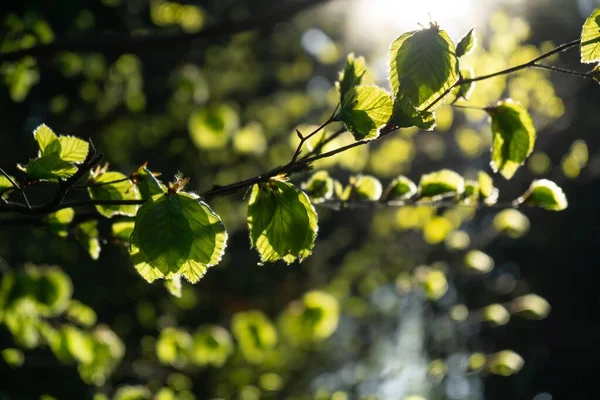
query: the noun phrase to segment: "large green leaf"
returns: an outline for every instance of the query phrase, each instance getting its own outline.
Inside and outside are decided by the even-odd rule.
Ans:
[[[26,169],[27,176],[31,180],[56,180],[59,178],[67,178],[73,175],[77,172],[77,168],[73,165],[61,159],[55,155],[44,155],[42,157],[32,160],[27,164]]]
[[[491,117],[492,121],[493,142],[491,152],[491,166],[494,172],[500,172],[506,179],[510,179],[524,162],[533,150],[536,137],[536,131],[532,120],[528,112],[519,104],[509,99],[498,102],[495,106],[486,108],[486,110]]]
[[[336,83],[340,93],[340,102],[343,103],[345,97],[352,88],[360,84],[366,71],[365,61],[363,57],[355,58],[353,53],[348,55],[344,71],[340,73],[338,81]]]
[[[103,172],[100,176],[96,177],[88,188],[89,194],[92,200],[141,200],[140,193],[136,185],[123,174],[119,172]],[[96,207],[99,213],[110,219],[113,215],[122,215],[135,216],[139,205],[97,205]]]
[[[273,262],[281,259],[290,264],[297,259],[301,261],[311,254],[317,233],[318,227],[317,215],[307,195],[290,183],[275,180],[271,180],[266,183],[254,185],[248,207],[248,224],[250,233],[251,245],[258,250],[262,262]]]
[[[598,8],[587,18],[583,26],[581,36],[581,62],[586,63],[594,63],[600,61],[600,8]]]
[[[354,136],[356,140],[369,139],[373,139],[379,136],[380,129],[385,126],[392,116],[393,108],[393,102],[391,96],[386,91],[379,87],[372,85],[360,85],[354,87],[349,90],[344,98],[340,115],[340,119]]]
[[[149,170],[144,166],[143,166],[138,169],[134,175],[134,181],[139,190],[142,199],[146,199],[158,194],[166,192],[166,188],[164,184]]]
[[[184,193],[157,194],[141,207],[137,213],[135,227],[130,239],[130,254],[135,267],[145,280],[151,282],[159,278],[170,279],[176,274],[181,274],[190,282],[195,283],[204,275],[207,269],[219,262],[226,246],[227,234],[219,216],[211,210],[209,206],[192,195]]]
[[[415,107],[422,110],[430,106],[434,101],[451,87],[458,79],[457,61],[454,44],[445,31],[441,30],[435,25],[430,28],[418,31],[409,32],[402,35],[392,43],[390,54],[390,82],[393,94],[398,98],[405,98]]]
[[[43,124],[36,128],[33,133],[40,149],[40,157],[45,156],[52,155],[57,157],[63,161],[68,162],[81,163],[86,159],[89,149],[89,144],[85,141],[75,137],[69,136],[57,136],[49,127]]]

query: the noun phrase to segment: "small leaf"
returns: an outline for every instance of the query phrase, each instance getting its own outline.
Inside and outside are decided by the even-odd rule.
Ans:
[[[302,188],[314,203],[321,202],[326,200],[332,198],[334,191],[334,181],[329,175],[326,171],[318,171],[312,175],[308,181],[302,184]]]
[[[465,265],[472,270],[479,273],[485,274],[491,272],[494,267],[494,260],[490,256],[483,252],[478,250],[470,250],[465,256],[464,261]]]
[[[495,106],[486,108],[486,110],[491,117],[492,121],[493,142],[491,151],[492,155],[491,166],[494,172],[500,172],[506,179],[510,179],[524,162],[533,150],[536,137],[536,131],[532,120],[528,112],[519,104],[509,99],[501,101]]]
[[[417,187],[413,181],[404,176],[399,176],[390,183],[383,196],[384,199],[391,201],[398,201],[410,199],[412,197],[417,193]]]
[[[198,365],[202,366],[206,365],[210,365],[218,368],[223,366],[234,350],[233,339],[227,330],[222,327],[213,325],[200,328],[194,333],[193,338],[192,361]]]
[[[24,354],[20,349],[14,348],[5,348],[0,353],[2,358],[9,366],[14,367],[19,367],[23,365],[25,358]]]
[[[431,28],[418,31],[409,32],[402,35],[392,43],[390,54],[390,82],[393,94],[398,98],[405,98],[416,108],[422,110],[429,107],[436,99],[452,87],[458,79],[457,59],[454,44],[445,31],[441,30],[433,24]]]
[[[3,192],[7,190],[8,189],[14,188],[13,184],[10,181],[6,176],[2,175],[0,175],[0,192]],[[11,176],[10,178],[14,181],[15,181],[14,177]]]
[[[75,232],[75,238],[81,243],[88,253],[93,260],[97,260],[99,256],[101,250],[100,243],[98,237],[99,233],[97,227],[97,220],[92,220],[80,224],[76,227]]]
[[[340,73],[339,78],[336,84],[340,93],[340,103],[344,102],[345,97],[351,89],[360,84],[366,71],[365,61],[363,57],[355,58],[354,54],[352,53],[348,55],[344,71]]]
[[[190,350],[192,349],[193,343],[191,335],[187,332],[183,330],[171,327],[167,327],[161,331],[156,343],[156,353],[159,361],[163,364],[175,366],[177,368],[182,368],[187,364],[189,357]]]
[[[360,140],[365,139],[369,140],[378,137],[380,129],[385,126],[392,116],[393,104],[391,96],[383,89],[373,85],[362,85],[351,88],[344,99],[340,113],[340,119],[354,136],[356,140]]]
[[[498,199],[499,193],[498,189],[494,187],[492,178],[486,173],[482,171],[479,171],[478,176],[479,189],[481,197],[483,198],[485,203],[490,206],[495,204]]]
[[[459,174],[451,170],[443,169],[442,170],[423,175],[421,178],[419,185],[419,196],[430,198],[441,196],[460,195],[464,192],[465,187],[464,180]]]
[[[241,312],[234,314],[232,320],[232,331],[239,344],[240,349],[244,357],[249,363],[256,364],[262,363],[265,359],[270,351],[273,350],[277,342],[277,332],[268,317],[262,312],[254,309],[253,311]]]
[[[61,237],[67,237],[68,233],[67,229],[69,225],[72,221],[74,217],[75,213],[72,208],[65,208],[49,215],[48,214],[47,221],[48,225],[51,231]]]
[[[69,136],[58,136],[58,142],[60,146],[60,150],[58,154],[59,158],[64,161],[76,163],[80,163],[84,162],[88,154],[89,150],[89,143],[85,141],[75,137]]]
[[[550,304],[543,298],[534,294],[529,294],[513,299],[510,303],[510,309],[512,314],[520,316],[524,318],[536,320],[541,320],[547,317],[551,310]]]
[[[314,290],[306,293],[300,301],[294,301],[288,305],[279,322],[281,329],[287,338],[292,341],[297,343],[321,341],[330,337],[335,331],[338,325],[340,316],[339,303],[337,299],[330,294],[323,291]]]
[[[507,235],[512,238],[518,238],[523,236],[529,231],[530,225],[529,219],[523,214],[517,210],[512,209],[508,209],[502,211],[495,216],[493,221],[493,225],[496,231]]]
[[[73,165],[61,159],[54,155],[45,155],[37,159],[32,160],[27,164],[26,169],[27,176],[31,180],[56,180],[59,178],[68,178],[77,172],[77,168]]]
[[[359,200],[369,200],[373,201],[377,200],[381,197],[383,190],[381,182],[373,176],[364,175],[360,175],[349,179],[352,187],[352,196]]]
[[[111,229],[113,237],[125,242],[128,242],[133,231],[135,225],[134,221],[119,221],[113,223]]]
[[[456,57],[461,57],[470,53],[476,46],[477,42],[475,32],[475,28],[472,28],[458,43],[456,46]]]
[[[469,180],[465,180],[465,189],[462,196],[462,201],[466,204],[478,204],[480,195],[479,184],[477,181]]]
[[[180,274],[192,283],[197,282],[206,272],[209,267],[218,264],[226,247],[227,234],[219,216],[205,203],[190,194],[180,192],[155,195],[138,210],[135,226],[130,241],[130,255],[137,271],[149,282],[159,279],[170,279],[176,274]]]
[[[141,166],[134,174],[134,181],[138,188],[142,199],[147,199],[153,196],[158,194],[165,193],[167,190],[166,186],[149,170],[145,166]]]
[[[164,285],[168,292],[172,295],[177,298],[181,298],[182,294],[182,288],[181,275],[179,274],[174,274],[171,278],[164,281]]]
[[[66,312],[67,318],[83,327],[89,328],[96,324],[97,316],[94,310],[88,306],[87,306],[76,300],[72,300]]]
[[[600,61],[600,8],[596,8],[593,12],[586,20],[583,26],[581,36],[581,62],[586,63],[592,63]]]
[[[435,114],[428,111],[419,111],[405,98],[395,98],[393,114],[390,123],[400,128],[406,128],[415,126],[421,129],[429,131],[433,130],[436,125]]]
[[[281,259],[290,264],[296,260],[301,261],[311,254],[317,233],[318,228],[317,215],[307,195],[289,183],[271,179],[268,183],[254,185],[248,207],[248,223],[250,234],[251,246],[257,248],[262,262],[273,262]]]
[[[40,156],[44,155],[46,150],[51,143],[58,139],[58,137],[49,127],[44,124],[39,125],[33,132],[34,137],[38,144],[40,151]]]
[[[542,179],[533,181],[529,189],[517,202],[535,206],[537,206],[548,210],[557,211],[561,211],[567,208],[568,202],[562,189],[555,183],[546,179]]]
[[[135,184],[123,174],[119,172],[110,172],[103,173],[94,179],[88,189],[89,194],[92,200],[112,200],[116,201],[123,200],[141,200],[139,191]],[[135,216],[139,205],[97,205],[96,208],[100,214],[108,218],[118,215]]]
[[[509,322],[510,318],[510,314],[506,308],[500,304],[493,304],[486,307],[481,311],[482,319],[489,322],[494,326],[500,326],[505,325]]]
[[[123,386],[118,389],[113,396],[113,400],[148,400],[152,398],[152,395],[150,391],[147,387],[140,385],[126,385],[128,386]]]
[[[188,128],[192,141],[199,149],[208,150],[220,149],[225,147],[229,141],[232,135],[239,128],[239,118],[235,110],[226,104],[220,104],[200,109],[191,113],[188,122]]]
[[[522,368],[524,364],[524,361],[522,357],[516,353],[510,350],[504,350],[488,356],[487,367],[491,373],[503,376],[509,376],[518,373]]]

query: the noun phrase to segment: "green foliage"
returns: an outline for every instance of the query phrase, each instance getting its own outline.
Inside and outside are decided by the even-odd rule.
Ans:
[[[504,233],[513,238],[518,238],[523,236],[529,231],[530,225],[529,219],[523,214],[517,210],[511,209],[500,211],[494,218],[493,225],[497,232]]]
[[[422,176],[419,185],[419,196],[421,197],[434,198],[442,196],[442,197],[460,195],[464,192],[465,187],[464,178],[454,171],[445,169],[427,174]]]
[[[188,127],[192,141],[199,149],[208,150],[220,149],[226,146],[232,135],[239,126],[239,119],[237,113],[229,105],[221,104],[206,108],[200,109],[191,114],[188,123]]]
[[[90,179],[90,185],[87,189],[92,200],[108,201],[129,200],[139,200],[141,199],[139,190],[128,177],[121,173],[112,171],[106,172],[101,170]],[[96,208],[100,214],[108,218],[118,215],[135,216],[138,208],[138,205],[120,205],[97,205]]]
[[[99,221],[93,220],[89,220],[91,221],[84,222],[76,226],[75,231],[75,237],[77,241],[81,244],[93,260],[97,260],[99,257],[101,249],[99,238],[99,232],[97,226]]]
[[[220,326],[211,325],[199,328],[193,335],[193,347],[191,355],[192,361],[200,366],[209,365],[216,367],[222,367],[234,351],[233,341],[228,331]]]
[[[347,58],[346,64],[344,70],[340,74],[336,86],[340,93],[341,104],[342,102],[343,104],[347,94],[356,86],[360,85],[363,77],[366,72],[366,67],[364,57],[355,58],[354,54],[350,53]]]
[[[404,176],[399,176],[392,181],[387,188],[383,196],[383,199],[393,201],[410,199],[412,197],[417,193],[417,187],[413,181]]]
[[[506,179],[510,179],[533,151],[536,135],[536,131],[529,113],[520,105],[509,99],[498,102],[495,106],[486,108],[486,109],[492,120],[493,143],[491,153],[492,155],[491,166],[494,172],[500,172]]]
[[[587,18],[583,26],[581,36],[581,62],[586,63],[595,63],[600,61],[600,8],[598,8]]]
[[[130,241],[130,255],[137,271],[149,282],[159,279],[170,279],[175,274],[180,274],[190,282],[195,283],[205,274],[207,269],[219,262],[226,247],[227,234],[219,216],[211,210],[209,206],[191,194],[180,192],[155,195],[144,204],[137,213],[135,226]]]
[[[68,319],[81,326],[85,328],[90,328],[96,324],[97,318],[95,311],[91,308],[76,300],[72,300],[69,305],[66,311],[66,315]]]
[[[458,79],[458,66],[454,44],[445,31],[440,30],[438,26],[432,24],[431,28],[405,33],[392,43],[390,54],[390,82],[393,94],[398,98],[405,98],[417,109],[422,110],[431,106],[437,98],[450,89]]]
[[[140,198],[147,199],[155,195],[163,193],[167,190],[164,184],[157,179],[156,175],[149,170],[143,164],[133,175],[132,180],[138,188],[140,194]]]
[[[124,242],[128,242],[134,229],[135,223],[134,221],[120,221],[114,222],[111,226],[112,236]]]
[[[177,368],[182,368],[189,362],[190,352],[193,347],[193,340],[191,336],[188,332],[170,327],[164,329],[161,331],[156,343],[156,354],[161,364],[172,365]]]
[[[509,305],[511,313],[528,319],[539,320],[545,319],[549,314],[552,308],[546,299],[534,294],[523,295],[512,300]]]
[[[491,373],[504,376],[509,376],[519,372],[522,368],[524,364],[524,361],[522,357],[516,353],[510,350],[504,350],[488,356],[487,367]]]
[[[25,358],[23,353],[20,349],[14,348],[6,348],[1,351],[0,354],[5,362],[9,365],[14,368],[22,366],[24,362]]]
[[[406,98],[395,98],[393,114],[391,121],[395,126],[408,128],[415,126],[421,129],[429,131],[433,130],[436,126],[435,114],[428,111],[421,111],[414,107],[412,103]]]
[[[518,202],[547,209],[553,211],[561,211],[567,208],[568,202],[563,190],[555,183],[546,179],[534,180],[526,193],[518,200]]]
[[[472,28],[458,43],[456,46],[456,57],[460,58],[461,57],[468,54],[476,48],[477,41],[475,33],[475,28]]]
[[[113,396],[113,400],[147,400],[151,399],[152,395],[150,391],[147,387],[140,385],[131,385],[129,386],[123,386],[118,389]]]
[[[327,171],[318,171],[311,176],[310,179],[302,184],[302,190],[308,195],[312,202],[316,204],[331,198],[334,193],[334,180],[329,175]]]
[[[383,188],[381,182],[376,178],[372,176],[366,175],[359,175],[350,179],[351,191],[351,197],[352,197],[358,200],[378,200],[382,195]]]
[[[321,341],[330,337],[335,331],[338,325],[340,312],[338,300],[328,293],[321,291],[312,291],[305,294],[300,301],[296,301],[289,304],[280,320],[283,332],[290,341],[297,343],[301,343],[317,341]]]
[[[182,296],[182,288],[181,275],[179,274],[173,274],[172,278],[164,280],[164,285],[168,292],[172,295],[177,298],[181,298]]]
[[[75,215],[75,212],[73,208],[65,208],[49,215],[48,214],[47,221],[48,225],[51,231],[61,237],[68,237],[68,227],[72,221]]]
[[[277,343],[277,332],[268,317],[263,312],[256,310],[237,313],[232,317],[232,331],[238,343],[240,351],[244,357],[249,363],[256,364],[262,363],[273,349]]]
[[[386,126],[392,115],[393,109],[393,102],[391,97],[386,91],[379,87],[372,85],[360,85],[350,89],[344,98],[339,115],[340,120],[344,122],[349,131],[353,134],[356,140],[371,140],[377,138],[380,133],[380,129]]]
[[[480,195],[486,204],[490,205],[494,205],[497,201],[499,193],[498,189],[494,186],[492,178],[488,174],[483,171],[479,171],[478,175],[478,179],[479,189]]]
[[[25,168],[28,178],[32,180],[57,180],[60,178],[68,178],[77,172],[77,168],[73,165],[61,159],[54,155],[47,155],[30,161]]]
[[[256,248],[259,253],[261,262],[270,262],[282,260],[289,264],[297,260],[300,262],[311,254],[317,233],[318,228],[317,215],[307,195],[289,183],[274,179],[266,183],[254,185],[248,204],[248,225],[250,233],[251,246]]]

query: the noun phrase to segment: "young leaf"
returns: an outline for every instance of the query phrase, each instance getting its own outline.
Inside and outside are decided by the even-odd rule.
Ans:
[[[34,137],[38,144],[40,151],[40,157],[44,155],[48,146],[58,138],[58,137],[49,127],[44,124],[42,124],[36,128],[33,133]]]
[[[193,143],[200,149],[209,150],[220,149],[226,146],[232,135],[239,128],[239,118],[235,110],[226,104],[219,104],[193,111],[188,120],[188,129]]]
[[[172,295],[177,298],[181,298],[182,294],[182,290],[181,275],[179,274],[175,274],[169,279],[164,281],[164,285],[168,292]]]
[[[381,197],[383,189],[380,181],[373,176],[363,175],[351,178],[350,182],[352,186],[352,194],[356,199],[363,200],[369,200],[373,201],[377,200]]]
[[[393,94],[398,98],[405,98],[418,109],[422,110],[430,106],[434,101],[451,87],[458,79],[457,61],[454,44],[445,31],[441,30],[433,24],[431,28],[418,31],[409,32],[402,35],[392,43],[390,54],[390,82]]]
[[[454,171],[445,169],[427,174],[422,175],[419,185],[419,196],[429,198],[441,196],[460,195],[464,192],[465,185],[463,177]]]
[[[390,123],[400,128],[407,127],[411,127],[415,126],[421,129],[429,131],[433,130],[436,127],[435,114],[428,111],[419,111],[413,106],[407,98],[396,98],[394,102],[393,116]]]
[[[67,229],[69,225],[73,219],[75,214],[73,208],[65,208],[47,216],[47,222],[51,231],[55,233],[61,237],[67,237],[68,233]]]
[[[256,248],[259,253],[262,262],[273,262],[281,259],[291,265],[297,258],[300,262],[311,254],[317,233],[318,227],[317,215],[307,195],[289,183],[271,179],[268,183],[254,185],[248,207],[248,223],[250,234],[251,246]]]
[[[491,373],[503,376],[509,376],[518,373],[522,368],[524,364],[524,361],[522,357],[516,353],[510,350],[504,350],[488,356],[487,367]]]
[[[494,187],[492,178],[486,173],[481,170],[478,175],[478,181],[480,194],[484,201],[488,205],[493,205],[497,202],[499,194],[498,189]]]
[[[491,152],[491,166],[494,172],[499,172],[507,179],[512,178],[518,168],[522,165],[533,150],[536,137],[536,131],[532,120],[528,112],[519,104],[509,99],[498,102],[495,106],[485,108],[492,120],[493,142]]]
[[[581,62],[586,63],[592,63],[600,61],[600,8],[597,8],[586,20],[583,26],[581,36]]]
[[[308,181],[302,184],[302,188],[307,194],[313,202],[321,202],[325,200],[329,199],[333,196],[334,190],[334,181],[329,175],[326,171],[318,171],[312,175]]]
[[[415,195],[417,191],[417,187],[413,181],[404,176],[399,176],[390,183],[383,196],[384,200],[395,201],[399,201],[409,199]]]
[[[386,125],[392,115],[393,105],[392,98],[386,91],[379,87],[372,85],[361,85],[350,89],[344,99],[340,113],[340,119],[354,136],[356,140],[369,139],[376,139],[379,135],[379,130]]]
[[[113,223],[111,227],[112,236],[124,242],[128,242],[133,231],[135,225],[134,221],[119,221]]]
[[[277,343],[277,332],[269,319],[263,312],[256,310],[240,312],[233,315],[232,322],[232,331],[239,344],[240,349],[242,354],[247,361],[251,363],[256,364],[263,362],[269,352],[274,348]]]
[[[137,271],[149,282],[162,278],[168,280],[176,274],[180,274],[193,284],[205,274],[207,269],[219,262],[226,246],[227,234],[219,216],[211,210],[209,206],[192,195],[181,192],[155,195],[138,210],[135,226],[130,239],[130,255]]]
[[[61,159],[54,155],[45,155],[39,158],[31,160],[26,167],[26,171],[27,175],[30,180],[56,180],[59,178],[67,178],[73,175],[77,172],[77,168],[73,165]]]
[[[192,361],[196,364],[202,366],[207,365],[211,365],[215,367],[222,367],[234,350],[234,345],[232,337],[227,330],[219,326],[205,326],[200,328],[194,333],[193,338]]]
[[[477,41],[476,42],[475,28],[472,28],[458,43],[456,46],[456,57],[461,57],[468,54],[476,47]]]
[[[147,199],[153,196],[158,194],[165,193],[167,189],[165,185],[149,170],[145,166],[141,166],[136,172],[133,176],[133,180],[138,188],[142,199]]]
[[[530,225],[529,219],[523,214],[517,210],[513,209],[506,209],[497,214],[494,218],[493,223],[494,228],[497,232],[505,234],[512,238],[518,238],[524,236],[529,231]]]
[[[139,191],[136,185],[123,174],[119,172],[110,171],[112,172],[105,172],[93,179],[88,189],[89,194],[92,200],[141,200]],[[135,216],[139,205],[97,205],[96,207],[99,213],[108,218],[117,215]]]
[[[40,157],[52,155],[63,161],[68,162],[80,163],[84,161],[89,151],[89,144],[85,141],[75,137],[67,136],[57,136],[49,127],[43,124],[36,128],[33,133],[36,141],[37,141],[40,149]]]
[[[81,243],[88,253],[93,260],[98,260],[101,249],[100,244],[98,237],[99,233],[97,227],[97,220],[91,220],[80,224],[76,227],[75,234],[75,238]]]
[[[554,211],[561,211],[567,208],[568,202],[562,189],[554,182],[546,179],[534,180],[530,187],[522,197],[518,199],[518,202],[543,208]]]
[[[340,102],[343,103],[345,97],[352,88],[360,84],[366,71],[365,61],[363,57],[355,58],[354,54],[352,53],[348,55],[344,71],[340,73],[339,78],[336,84],[340,93]]]

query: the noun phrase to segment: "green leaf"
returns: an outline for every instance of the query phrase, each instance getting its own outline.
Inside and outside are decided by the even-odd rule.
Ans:
[[[93,346],[93,357],[91,362],[79,365],[78,368],[79,373],[84,382],[98,386],[103,386],[111,373],[116,369],[123,357],[125,352],[125,346],[116,334],[111,330],[105,327],[96,327],[91,335]]]
[[[44,124],[39,125],[33,132],[34,138],[37,142],[40,150],[40,156],[44,155],[49,145],[59,138],[49,127]]]
[[[73,165],[61,159],[54,155],[45,155],[37,159],[32,160],[27,164],[26,169],[27,176],[31,180],[56,180],[59,178],[68,178],[77,172],[77,168]]]
[[[90,182],[91,184],[87,189],[92,200],[111,200],[115,201],[124,200],[141,200],[139,191],[136,185],[123,174],[119,172],[111,172],[103,172],[100,176],[96,177]],[[139,205],[96,205],[97,212],[108,218],[118,215],[135,216]]]
[[[442,169],[442,170],[423,175],[422,176],[419,185],[419,196],[422,197],[431,198],[441,196],[461,195],[464,192],[465,186],[464,178],[454,171],[447,169]]]
[[[478,176],[478,181],[480,194],[484,201],[488,205],[492,205],[496,203],[498,199],[499,193],[498,189],[494,187],[493,181],[491,177],[486,173],[482,171],[479,171]]]
[[[405,98],[416,108],[422,110],[429,107],[438,97],[451,88],[458,79],[458,71],[454,45],[446,32],[434,25],[430,28],[418,31],[409,32],[402,35],[392,43],[390,54],[390,82],[393,94],[398,98]]]
[[[263,312],[257,310],[235,313],[232,319],[232,331],[239,344],[240,349],[244,357],[249,363],[258,364],[264,361],[271,350],[273,350],[277,342],[277,332],[268,317]]]
[[[479,250],[471,250],[464,256],[464,262],[467,267],[476,272],[484,274],[491,272],[494,267],[495,263],[492,257],[483,252]]]
[[[173,296],[177,298],[181,298],[182,294],[182,290],[181,275],[179,274],[175,274],[169,279],[164,281],[164,285],[168,292]]]
[[[456,46],[456,57],[461,57],[470,53],[476,46],[477,42],[475,32],[475,28],[472,28],[459,42]]]
[[[465,204],[478,204],[480,193],[479,182],[472,180],[465,180],[464,184],[465,188],[463,194],[462,199]]]
[[[396,98],[394,104],[394,109],[392,118],[390,122],[394,125],[400,128],[404,128],[416,126],[417,127],[424,130],[430,131],[434,129],[436,125],[435,114],[428,111],[419,111],[405,98]]]
[[[66,316],[72,321],[83,327],[87,328],[91,327],[96,324],[97,317],[95,311],[91,308],[76,300],[72,300],[68,307],[66,311]]]
[[[417,192],[417,187],[413,181],[408,178],[404,176],[399,176],[390,183],[383,196],[384,199],[391,201],[400,201],[409,199],[414,196]]]
[[[529,231],[530,225],[529,219],[523,214],[517,210],[513,209],[508,209],[502,211],[495,216],[493,222],[494,229],[498,232],[504,233],[512,238],[518,238],[524,236]]]
[[[10,181],[6,176],[2,175],[0,175],[0,192],[2,192],[8,189],[14,188],[13,184]],[[11,180],[12,178],[14,182],[15,181],[14,177],[11,176]]]
[[[139,168],[134,175],[134,181],[139,190],[142,199],[147,199],[155,195],[165,193],[167,190],[166,186],[149,170],[144,166]]]
[[[20,349],[14,348],[5,348],[0,353],[2,358],[9,366],[14,367],[19,367],[23,365],[25,358],[24,354]]]
[[[536,137],[536,131],[532,120],[528,112],[519,104],[509,99],[498,102],[496,106],[485,108],[492,120],[493,142],[491,152],[491,166],[494,172],[500,172],[506,179],[510,179],[524,162],[533,150]]]
[[[549,314],[551,310],[550,304],[543,298],[534,294],[529,294],[513,299],[510,303],[510,310],[513,315],[517,315],[526,319],[539,320],[545,319]]]
[[[193,142],[199,149],[210,150],[225,148],[232,135],[239,128],[239,118],[236,112],[230,107],[224,104],[220,104],[194,111],[190,116],[188,122],[188,129]]]
[[[187,332],[179,329],[168,327],[161,331],[156,343],[156,353],[159,360],[162,364],[172,365],[178,368],[183,367],[188,363],[189,355],[193,345],[192,336]]]
[[[463,98],[464,100],[468,100],[473,92],[475,88],[475,82],[470,82],[459,85],[457,89],[456,96],[458,98]],[[473,69],[470,68],[466,69],[461,69],[460,71],[461,75],[464,80],[473,79],[474,75]]]
[[[487,367],[491,373],[503,376],[509,376],[518,373],[522,368],[524,364],[524,361],[522,357],[516,353],[510,350],[504,350],[488,356]]]
[[[147,387],[140,385],[132,386],[123,386],[118,389],[113,396],[113,400],[148,400],[152,398],[151,391]]]
[[[586,63],[592,63],[600,61],[600,8],[597,8],[586,20],[583,26],[581,36],[581,62]]]
[[[281,259],[291,265],[297,258],[300,262],[311,254],[317,233],[318,227],[317,215],[307,195],[289,183],[276,180],[271,180],[266,183],[254,185],[248,207],[248,223],[250,234],[251,246],[257,248],[262,262],[273,262]]]
[[[352,186],[352,194],[356,199],[363,200],[370,200],[372,201],[380,199],[383,191],[382,185],[380,181],[372,176],[362,175],[350,178],[350,182]]]
[[[138,210],[135,226],[130,241],[130,255],[137,271],[149,282],[159,279],[170,279],[176,274],[182,274],[190,283],[195,283],[205,274],[207,269],[220,261],[226,246],[227,234],[219,216],[211,210],[209,206],[192,195],[182,192],[155,195]]]
[[[334,191],[334,181],[329,175],[326,171],[318,171],[312,175],[308,181],[302,184],[302,188],[314,203],[321,202],[328,199],[332,198]]]
[[[199,328],[193,335],[193,349],[191,355],[193,362],[200,366],[209,365],[219,368],[223,366],[234,350],[234,346],[232,338],[227,330],[219,326],[210,325]]]
[[[355,140],[374,139],[378,137],[381,129],[385,126],[392,116],[393,106],[393,102],[391,97],[386,91],[379,87],[372,85],[360,85],[350,89],[344,99],[339,116],[341,121],[345,124],[347,128],[354,136]]]
[[[98,238],[99,234],[97,227],[97,220],[92,220],[79,224],[76,228],[75,233],[75,237],[82,245],[88,253],[93,260],[97,260],[99,256],[101,250],[100,243]]]
[[[340,93],[340,103],[343,103],[346,96],[354,86],[359,86],[366,71],[365,61],[363,57],[355,58],[354,54],[352,53],[348,55],[344,71],[340,73],[339,78],[336,85]]]
[[[292,302],[285,310],[279,322],[282,331],[289,340],[298,343],[317,341],[321,341],[330,337],[336,330],[339,322],[340,314],[340,308],[338,300],[330,294],[322,291],[315,290],[305,294],[301,300]]]
[[[122,241],[127,242],[129,241],[135,225],[135,221],[121,221],[113,223],[111,228],[112,236]]]
[[[563,190],[554,182],[546,179],[534,180],[527,191],[517,202],[535,206],[537,206],[548,210],[557,211],[561,211],[567,208],[568,202]]]
[[[74,217],[75,213],[74,209],[70,208],[65,208],[49,215],[48,214],[47,221],[48,225],[51,231],[61,237],[68,237],[68,232],[67,228],[72,221]]]

